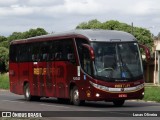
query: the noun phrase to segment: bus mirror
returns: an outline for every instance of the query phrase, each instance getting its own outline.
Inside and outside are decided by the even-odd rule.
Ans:
[[[150,57],[150,52],[149,48],[144,45],[139,44],[139,47],[143,49],[145,53],[147,63],[148,61],[149,63],[151,56]]]
[[[88,49],[90,57],[92,61],[95,59],[94,51],[92,47],[91,46],[87,44],[83,44],[82,46],[87,49]]]

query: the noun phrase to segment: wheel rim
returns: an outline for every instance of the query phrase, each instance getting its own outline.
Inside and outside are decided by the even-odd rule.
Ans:
[[[75,102],[78,102],[79,100],[79,94],[78,90],[75,90],[74,92],[74,96],[73,97]]]
[[[30,91],[28,87],[26,89],[26,96],[28,99],[30,95]]]

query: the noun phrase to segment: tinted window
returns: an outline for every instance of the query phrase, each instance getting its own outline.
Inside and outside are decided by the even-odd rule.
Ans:
[[[16,45],[12,45],[11,44],[10,49],[9,55],[10,61],[15,62],[17,62],[18,52]]]
[[[10,61],[15,62],[27,62],[28,60],[28,54],[29,50],[26,44],[20,44],[16,45],[11,45],[10,48]]]
[[[39,56],[39,60],[42,61],[48,61],[49,60],[49,56],[51,52],[52,51],[50,51],[52,47],[51,42],[42,42],[40,45],[39,54],[40,52]]]
[[[19,47],[17,48],[18,50],[18,61],[21,62],[27,62],[28,60],[28,54],[29,50],[27,44],[22,44],[17,46]]]
[[[75,62],[75,57],[74,53],[73,40],[71,39],[66,39],[62,40],[52,41],[44,42],[40,42],[24,44],[16,45],[11,45],[10,48],[10,60],[14,62],[32,62],[49,61],[57,60],[60,61],[68,61]]]
[[[30,44],[29,52],[30,50],[29,55],[29,61],[37,62],[40,61],[39,47],[39,43],[34,43]]]
[[[73,60],[75,59],[74,50],[73,43],[72,39],[67,39],[65,40],[53,41],[53,43],[52,52],[50,56],[51,56],[52,59],[53,57],[54,55],[54,60],[64,61]]]

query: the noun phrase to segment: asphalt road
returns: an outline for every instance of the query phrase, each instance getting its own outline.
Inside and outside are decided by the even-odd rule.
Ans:
[[[8,111],[13,113],[14,112],[18,112],[28,114],[27,112],[37,112],[41,114],[43,118],[38,118],[38,120],[44,119],[49,120],[54,118],[54,120],[71,120],[69,119],[78,120],[82,120],[80,119],[87,120],[109,120],[107,119],[116,120],[127,120],[128,118],[132,120],[132,119],[139,120],[139,119],[152,120],[160,119],[160,103],[151,102],[135,101],[126,101],[123,107],[117,107],[113,106],[113,104],[109,102],[87,102],[82,106],[77,106],[71,105],[67,103],[60,103],[54,98],[43,98],[39,101],[33,101],[31,102],[25,101],[23,95],[17,95],[13,94],[8,91],[2,91],[1,89],[0,94],[0,112]],[[0,118],[0,119],[5,120],[4,118]],[[49,117],[44,117],[46,116],[51,116]],[[155,116],[158,115],[158,117]]]

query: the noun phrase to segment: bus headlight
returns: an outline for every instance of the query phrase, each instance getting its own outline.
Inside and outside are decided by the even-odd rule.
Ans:
[[[94,87],[101,90],[106,91],[110,90],[109,89],[109,88],[105,86],[99,85],[90,81],[90,84]]]

